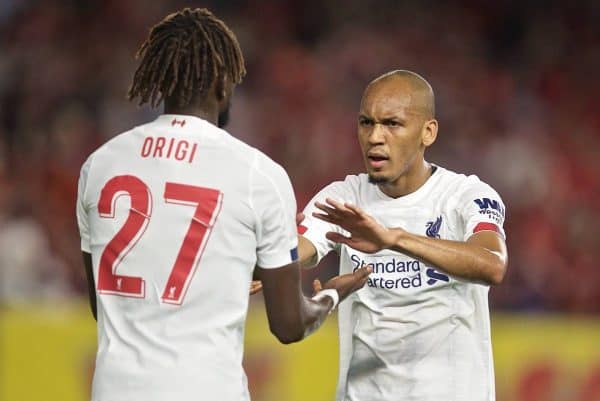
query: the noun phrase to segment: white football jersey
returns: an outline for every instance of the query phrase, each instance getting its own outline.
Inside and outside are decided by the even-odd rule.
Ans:
[[[242,368],[244,324],[247,312],[251,279],[255,265],[265,268],[281,267],[297,259],[296,202],[289,179],[284,169],[260,152],[206,121],[187,115],[162,115],[155,121],[135,128],[112,139],[93,153],[82,167],[79,184],[77,211],[82,250],[92,255],[97,297],[98,323],[98,348],[93,385],[93,401],[213,400],[218,401],[237,401],[249,399],[245,375]]]
[[[400,227],[412,233],[442,239],[465,241],[475,232],[491,229],[503,236],[504,207],[498,194],[475,176],[465,177],[437,166],[435,173],[417,191],[399,198],[389,198],[374,184],[370,183],[366,174],[346,177],[345,181],[332,183],[316,195],[304,211],[306,218],[301,224],[308,230],[302,234],[316,246],[319,260],[332,249],[340,254],[340,274],[348,273],[366,264],[373,264],[373,271],[365,287],[353,294],[339,306],[340,368],[337,395],[337,401],[492,401],[495,397],[488,300],[488,286],[454,277],[407,255],[386,249],[374,254],[365,254],[343,245],[337,245],[325,238],[325,232],[332,231],[348,234],[338,227],[312,217],[311,213],[318,210],[313,206],[315,201],[323,202],[326,197],[352,203],[363,209],[386,227]]]

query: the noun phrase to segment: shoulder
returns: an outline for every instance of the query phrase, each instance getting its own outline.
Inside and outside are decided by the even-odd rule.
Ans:
[[[213,126],[213,133],[218,133],[215,137],[226,148],[230,158],[236,161],[242,165],[246,166],[248,173],[266,176],[276,176],[285,175],[287,178],[287,173],[281,165],[273,160],[267,155],[258,149],[235,137],[225,130]]]
[[[261,151],[249,146],[246,155],[250,156],[248,170],[247,169],[249,190],[251,194],[250,199],[251,203],[255,204],[258,200],[262,199],[265,206],[272,207],[266,203],[278,200],[288,204],[293,204],[294,209],[296,205],[295,197],[291,181],[287,172],[283,167]]]
[[[463,214],[467,214],[493,211],[504,219],[505,212],[505,206],[498,192],[490,185],[482,180],[476,175],[458,174],[445,169],[445,176],[443,180],[443,184],[447,190],[448,198],[447,205],[458,212]]]
[[[470,175],[465,177],[460,187],[458,187],[457,196],[463,201],[467,201],[474,200],[470,198],[473,198],[482,196],[485,197],[491,197],[501,202],[500,196],[496,190],[492,186],[485,182],[481,180],[478,176],[474,175]]]
[[[451,188],[455,192],[459,188],[460,188],[472,177],[478,178],[475,176],[470,176],[460,173],[458,173],[440,166],[435,166],[437,167],[437,171],[435,175],[437,179],[437,183],[436,187],[443,189]]]
[[[323,188],[319,193],[332,197],[336,197],[340,200],[349,201],[353,201],[353,199],[357,198],[362,188],[369,184],[367,174],[361,174],[357,175],[348,175],[342,180],[332,182]]]
[[[94,182],[94,177],[97,177],[97,172],[102,170],[102,166],[106,166],[106,163],[110,163],[111,159],[112,150],[116,144],[122,141],[133,131],[138,127],[132,129],[118,134],[101,145],[90,154],[80,168],[78,187],[78,192],[81,199],[85,198],[90,181]]]
[[[255,180],[265,179],[269,181],[280,181],[282,180],[289,181],[289,177],[286,170],[278,163],[273,160],[261,151],[246,144],[240,141],[244,145],[245,149],[244,154],[247,159],[249,165],[251,177]]]
[[[461,198],[476,193],[491,193],[498,194],[490,185],[483,181],[476,175],[473,174],[469,175],[458,173],[444,168],[438,167],[440,169],[439,173],[440,177],[436,187],[447,193],[453,198]]]
[[[110,158],[114,148],[118,146],[124,142],[128,142],[135,132],[139,130],[145,126],[141,125],[132,128],[132,129],[122,132],[116,135],[105,142],[92,152],[82,167],[82,171],[85,167],[88,171],[91,170],[95,160],[106,157]]]

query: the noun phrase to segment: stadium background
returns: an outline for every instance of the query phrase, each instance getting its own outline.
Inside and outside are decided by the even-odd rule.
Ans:
[[[356,139],[355,118],[362,90],[370,79],[392,68],[407,68],[425,75],[436,91],[440,134],[427,159],[457,171],[477,174],[503,194],[508,214],[506,228],[511,259],[505,283],[490,292],[499,401],[600,401],[600,190],[600,103],[600,3],[593,1],[453,1],[215,1],[199,2],[130,0],[66,1],[1,0],[0,5],[0,401],[87,400],[95,347],[95,326],[85,303],[85,286],[74,212],[79,167],[93,149],[115,134],[155,116],[157,111],[127,103],[124,96],[136,64],[132,57],[151,26],[169,12],[187,6],[208,6],[238,34],[249,73],[235,95],[229,132],[268,153],[289,171],[301,207],[322,185],[363,169]],[[287,347],[278,344],[267,331],[261,297],[254,297],[250,308],[247,336],[246,364],[254,400],[331,400],[336,381],[337,341],[334,320],[306,342]],[[305,275],[305,285],[316,275],[324,279],[334,274],[335,259]]]

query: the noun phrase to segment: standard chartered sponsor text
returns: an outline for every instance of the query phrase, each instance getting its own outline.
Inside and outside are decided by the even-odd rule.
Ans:
[[[404,260],[394,256],[375,257],[364,260],[359,255],[353,254],[349,256],[353,264],[354,271],[363,266],[371,264],[373,271],[366,284],[370,287],[374,287],[387,289],[402,288],[421,287],[422,283],[421,274],[421,265],[420,261],[412,259]],[[400,273],[398,276],[393,273]]]

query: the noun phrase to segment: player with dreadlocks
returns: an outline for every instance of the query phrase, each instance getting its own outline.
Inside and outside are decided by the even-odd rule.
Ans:
[[[209,92],[213,90],[218,100],[228,99],[231,94],[226,91],[234,84],[240,84],[246,72],[243,57],[236,36],[225,24],[206,9],[192,9],[187,8],[181,11],[168,16],[151,30],[149,37],[142,45],[137,55],[141,62],[134,76],[133,83],[127,96],[131,100],[140,97],[140,104],[149,103],[155,108],[163,99],[165,103],[165,112],[188,111],[192,108],[199,108],[206,100],[212,100]],[[228,104],[220,111],[224,117],[228,110]]]
[[[245,76],[244,60],[234,33],[207,9],[186,9],[170,15],[153,28],[137,54],[141,61],[127,96],[155,107],[164,102],[164,113],[155,120],[118,135],[95,151],[82,166],[78,188],[77,215],[92,311],[98,323],[98,348],[92,393],[92,401],[213,400],[249,400],[242,360],[244,323],[248,306],[248,294],[253,274],[262,281],[270,330],[284,344],[300,340],[318,328],[337,302],[365,284],[369,270],[365,268],[337,278],[311,299],[303,296],[300,286],[295,218],[296,202],[288,176],[282,168],[259,151],[232,137],[223,129],[235,85]]]

